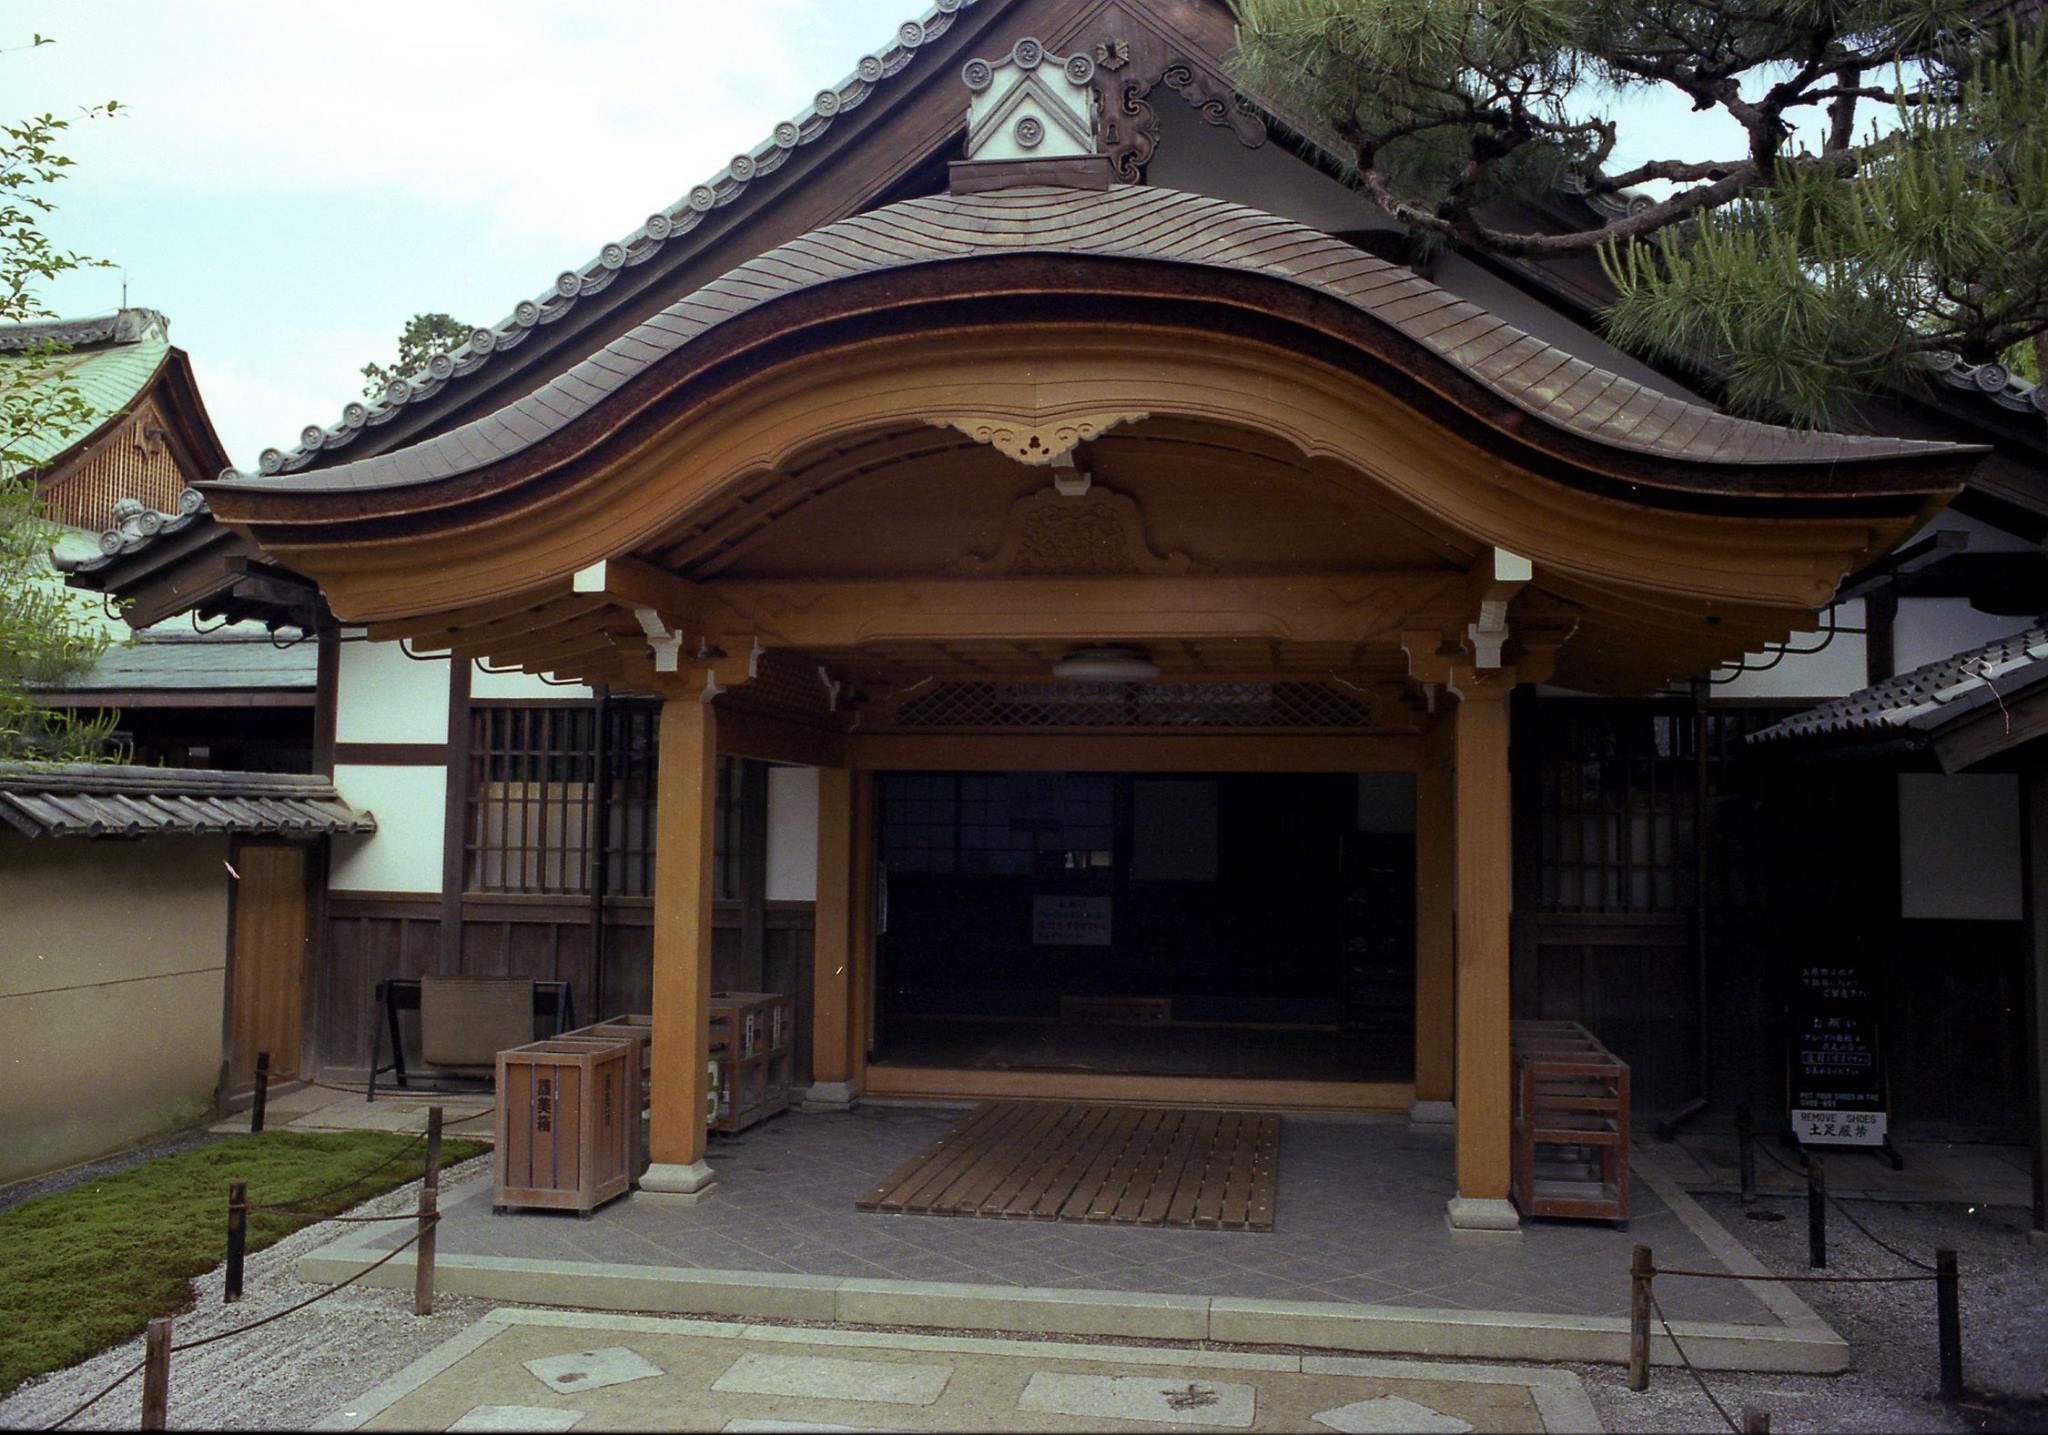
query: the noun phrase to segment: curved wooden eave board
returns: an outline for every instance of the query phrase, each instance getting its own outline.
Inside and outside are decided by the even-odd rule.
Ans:
[[[1010,416],[1033,422],[1106,410],[1199,416],[1282,438],[1304,454],[1332,459],[1368,493],[1382,485],[1461,533],[1517,550],[1558,571],[1692,599],[1798,607],[1824,603],[1840,576],[1891,546],[1945,495],[1894,495],[1873,515],[1850,499],[1845,519],[1702,514],[1588,493],[1515,467],[1443,426],[1418,424],[1410,407],[1331,365],[1211,331],[1143,331],[1126,324],[1084,342],[1064,335],[1057,356],[1034,358],[1033,334],[978,327],[940,334],[925,326],[895,339],[807,353],[688,395],[682,411],[615,428],[599,453],[544,469],[500,495],[522,500],[494,510],[487,493],[442,512],[327,524],[274,525],[250,519],[267,504],[216,485],[216,510],[288,564],[319,577],[338,613],[351,618],[397,617],[512,594],[604,558],[635,551],[739,483],[835,438],[953,415]],[[363,500],[337,493],[314,504],[363,512]],[[386,531],[351,539],[371,524]]]

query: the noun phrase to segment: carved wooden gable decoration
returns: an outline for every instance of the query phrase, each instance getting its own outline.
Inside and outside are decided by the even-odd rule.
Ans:
[[[1229,128],[1244,147],[1259,148],[1269,138],[1265,120],[1255,106],[1236,93],[1215,59],[1205,56],[1155,19],[1146,7],[1123,3],[1106,4],[1085,26],[1080,35],[1091,38],[1098,141],[1122,182],[1141,182],[1160,141],[1160,120],[1152,98],[1163,88],[1195,108],[1209,125]]]
[[[1192,565],[1188,554],[1177,552],[1161,556],[1150,546],[1140,508],[1129,496],[1081,480],[1078,486],[1071,482],[1028,494],[1011,506],[997,550],[988,556],[967,555],[956,562],[957,572],[980,576],[1049,577],[1175,575],[1188,573]]]

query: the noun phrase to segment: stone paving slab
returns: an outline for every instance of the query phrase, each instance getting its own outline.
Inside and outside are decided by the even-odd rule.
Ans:
[[[318,1429],[490,1429],[523,1414],[528,1428],[746,1430],[787,1429],[1075,1431],[1103,1429],[1275,1430],[1598,1431],[1601,1427],[1576,1375],[1547,1369],[1207,1352],[1195,1349],[954,1338],[547,1311],[498,1310],[409,1369],[320,1422]],[[660,1374],[602,1389],[557,1393],[532,1376],[531,1368],[593,1346],[624,1349]]]
[[[1371,1305],[1473,1312],[1509,1311],[1564,1317],[1626,1317],[1630,1247],[1652,1245],[1660,1265],[1689,1268],[1716,1258],[1663,1193],[1638,1179],[1629,1229],[1579,1222],[1532,1222],[1519,1239],[1461,1236],[1447,1227],[1443,1204],[1452,1191],[1451,1133],[1398,1120],[1285,1118],[1281,1146],[1278,1219],[1272,1232],[1191,1230],[858,1212],[853,1199],[955,1122],[957,1111],[869,1106],[847,1114],[789,1114],[712,1145],[707,1157],[718,1178],[710,1199],[685,1210],[626,1197],[584,1221],[560,1212],[491,1213],[488,1186],[444,1199],[438,1251],[443,1255],[879,1280]],[[1689,1282],[1658,1293],[1671,1318],[1774,1325],[1778,1317],[1740,1282]],[[380,1231],[372,1239],[387,1249],[404,1236]]]
[[[558,1214],[488,1214],[489,1181],[481,1176],[445,1192],[437,1283],[442,1291],[524,1304],[945,1329],[1233,1342],[1446,1358],[1623,1361],[1627,1351],[1625,1264],[1633,1241],[1648,1238],[1661,1266],[1727,1272],[1728,1279],[1662,1282],[1659,1296],[1693,1359],[1704,1368],[1830,1372],[1847,1368],[1848,1347],[1786,1287],[1759,1282],[1757,1262],[1677,1186],[1655,1148],[1636,1152],[1639,1201],[1655,1218],[1655,1229],[1534,1223],[1523,1237],[1469,1244],[1442,1224],[1432,1165],[1450,1159],[1446,1139],[1390,1123],[1307,1121],[1295,1146],[1323,1154],[1323,1180],[1303,1183],[1321,1225],[1283,1223],[1271,1235],[856,1214],[850,1199],[902,1145],[917,1145],[947,1113],[898,1111],[786,1119],[764,1128],[796,1139],[721,1143],[716,1197],[688,1209],[627,1199],[584,1221]],[[300,1278],[327,1283],[358,1276],[403,1233],[366,1225],[300,1261]],[[407,1251],[364,1277],[370,1285],[411,1285],[414,1256]],[[1653,1361],[1675,1361],[1669,1340],[1655,1335]],[[1374,1274],[1344,1276],[1344,1262],[1369,1263]],[[1442,1297],[1463,1285],[1470,1304]]]

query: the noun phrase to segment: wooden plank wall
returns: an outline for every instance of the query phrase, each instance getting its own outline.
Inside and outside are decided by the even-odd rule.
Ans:
[[[581,899],[469,896],[462,899],[460,955],[453,974],[570,981],[579,1022],[620,1012],[647,1010],[651,980],[651,912],[647,899],[612,899],[606,903],[601,970],[592,953],[590,905]],[[355,1082],[366,1074],[373,1024],[382,1017],[374,1005],[375,985],[385,978],[447,973],[441,946],[441,900],[432,894],[330,892],[327,896],[323,959],[318,970],[317,1018],[310,1043],[326,1079]],[[790,992],[798,1014],[794,1080],[805,1085],[810,1079],[812,904],[799,902],[767,903],[761,961],[757,967],[743,961],[741,904],[723,901],[714,905],[714,988]],[[410,1015],[404,1029],[410,1054],[417,1039]]]

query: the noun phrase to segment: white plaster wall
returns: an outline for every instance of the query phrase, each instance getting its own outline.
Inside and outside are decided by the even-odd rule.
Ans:
[[[333,839],[330,885],[332,890],[437,893],[441,890],[447,775],[444,766],[337,765],[335,782],[342,797],[357,808],[369,810],[377,819],[378,831],[371,836],[343,836]]]
[[[337,741],[344,743],[441,743],[447,741],[449,665],[446,659],[416,660],[405,656],[398,644],[351,640],[346,633],[340,647],[337,692]]]
[[[195,1124],[210,1115],[222,1052],[227,932],[226,837],[163,837],[123,842],[19,837],[0,836],[0,1071],[0,1184],[100,1157],[155,1135]]]
[[[1273,144],[1246,150],[1227,129],[1208,125],[1176,96],[1162,90],[1153,97],[1162,124],[1159,149],[1147,171],[1148,183],[1216,196],[1286,217],[1328,232],[1397,228],[1383,211],[1362,196]],[[1459,255],[1442,254],[1432,277],[1442,287],[1582,359],[1662,392],[1700,401],[1688,390]]]
[[[2019,920],[2023,915],[2021,872],[2021,807],[2018,776],[2010,773],[1946,775],[1907,772],[1898,776],[1901,895],[1901,915],[1906,918],[1985,920]]]
[[[1901,674],[1928,663],[1945,659],[1956,653],[2026,629],[2033,622],[2033,618],[1984,613],[1974,609],[1966,598],[1922,598],[1901,600],[1894,626],[1894,666]]]
[[[581,684],[566,685],[552,684],[537,675],[520,672],[490,672],[472,663],[470,679],[472,697],[480,699],[509,699],[533,702],[569,700],[587,700],[593,696],[591,688]]]
[[[768,769],[766,869],[765,897],[771,901],[814,901],[816,897],[816,874],[819,777],[817,768],[794,766],[773,766]]]
[[[1818,652],[1788,654],[1773,667],[1743,674],[1732,682],[1712,688],[1713,699],[1755,698],[1819,700],[1844,695],[1868,685],[1867,643],[1862,633],[1839,632]],[[1836,607],[1837,628],[1862,628],[1866,616],[1862,600],[1851,600]],[[1794,648],[1815,648],[1827,635],[1825,629],[1791,635],[1789,645]],[[1749,654],[1752,665],[1771,662],[1769,653]]]

